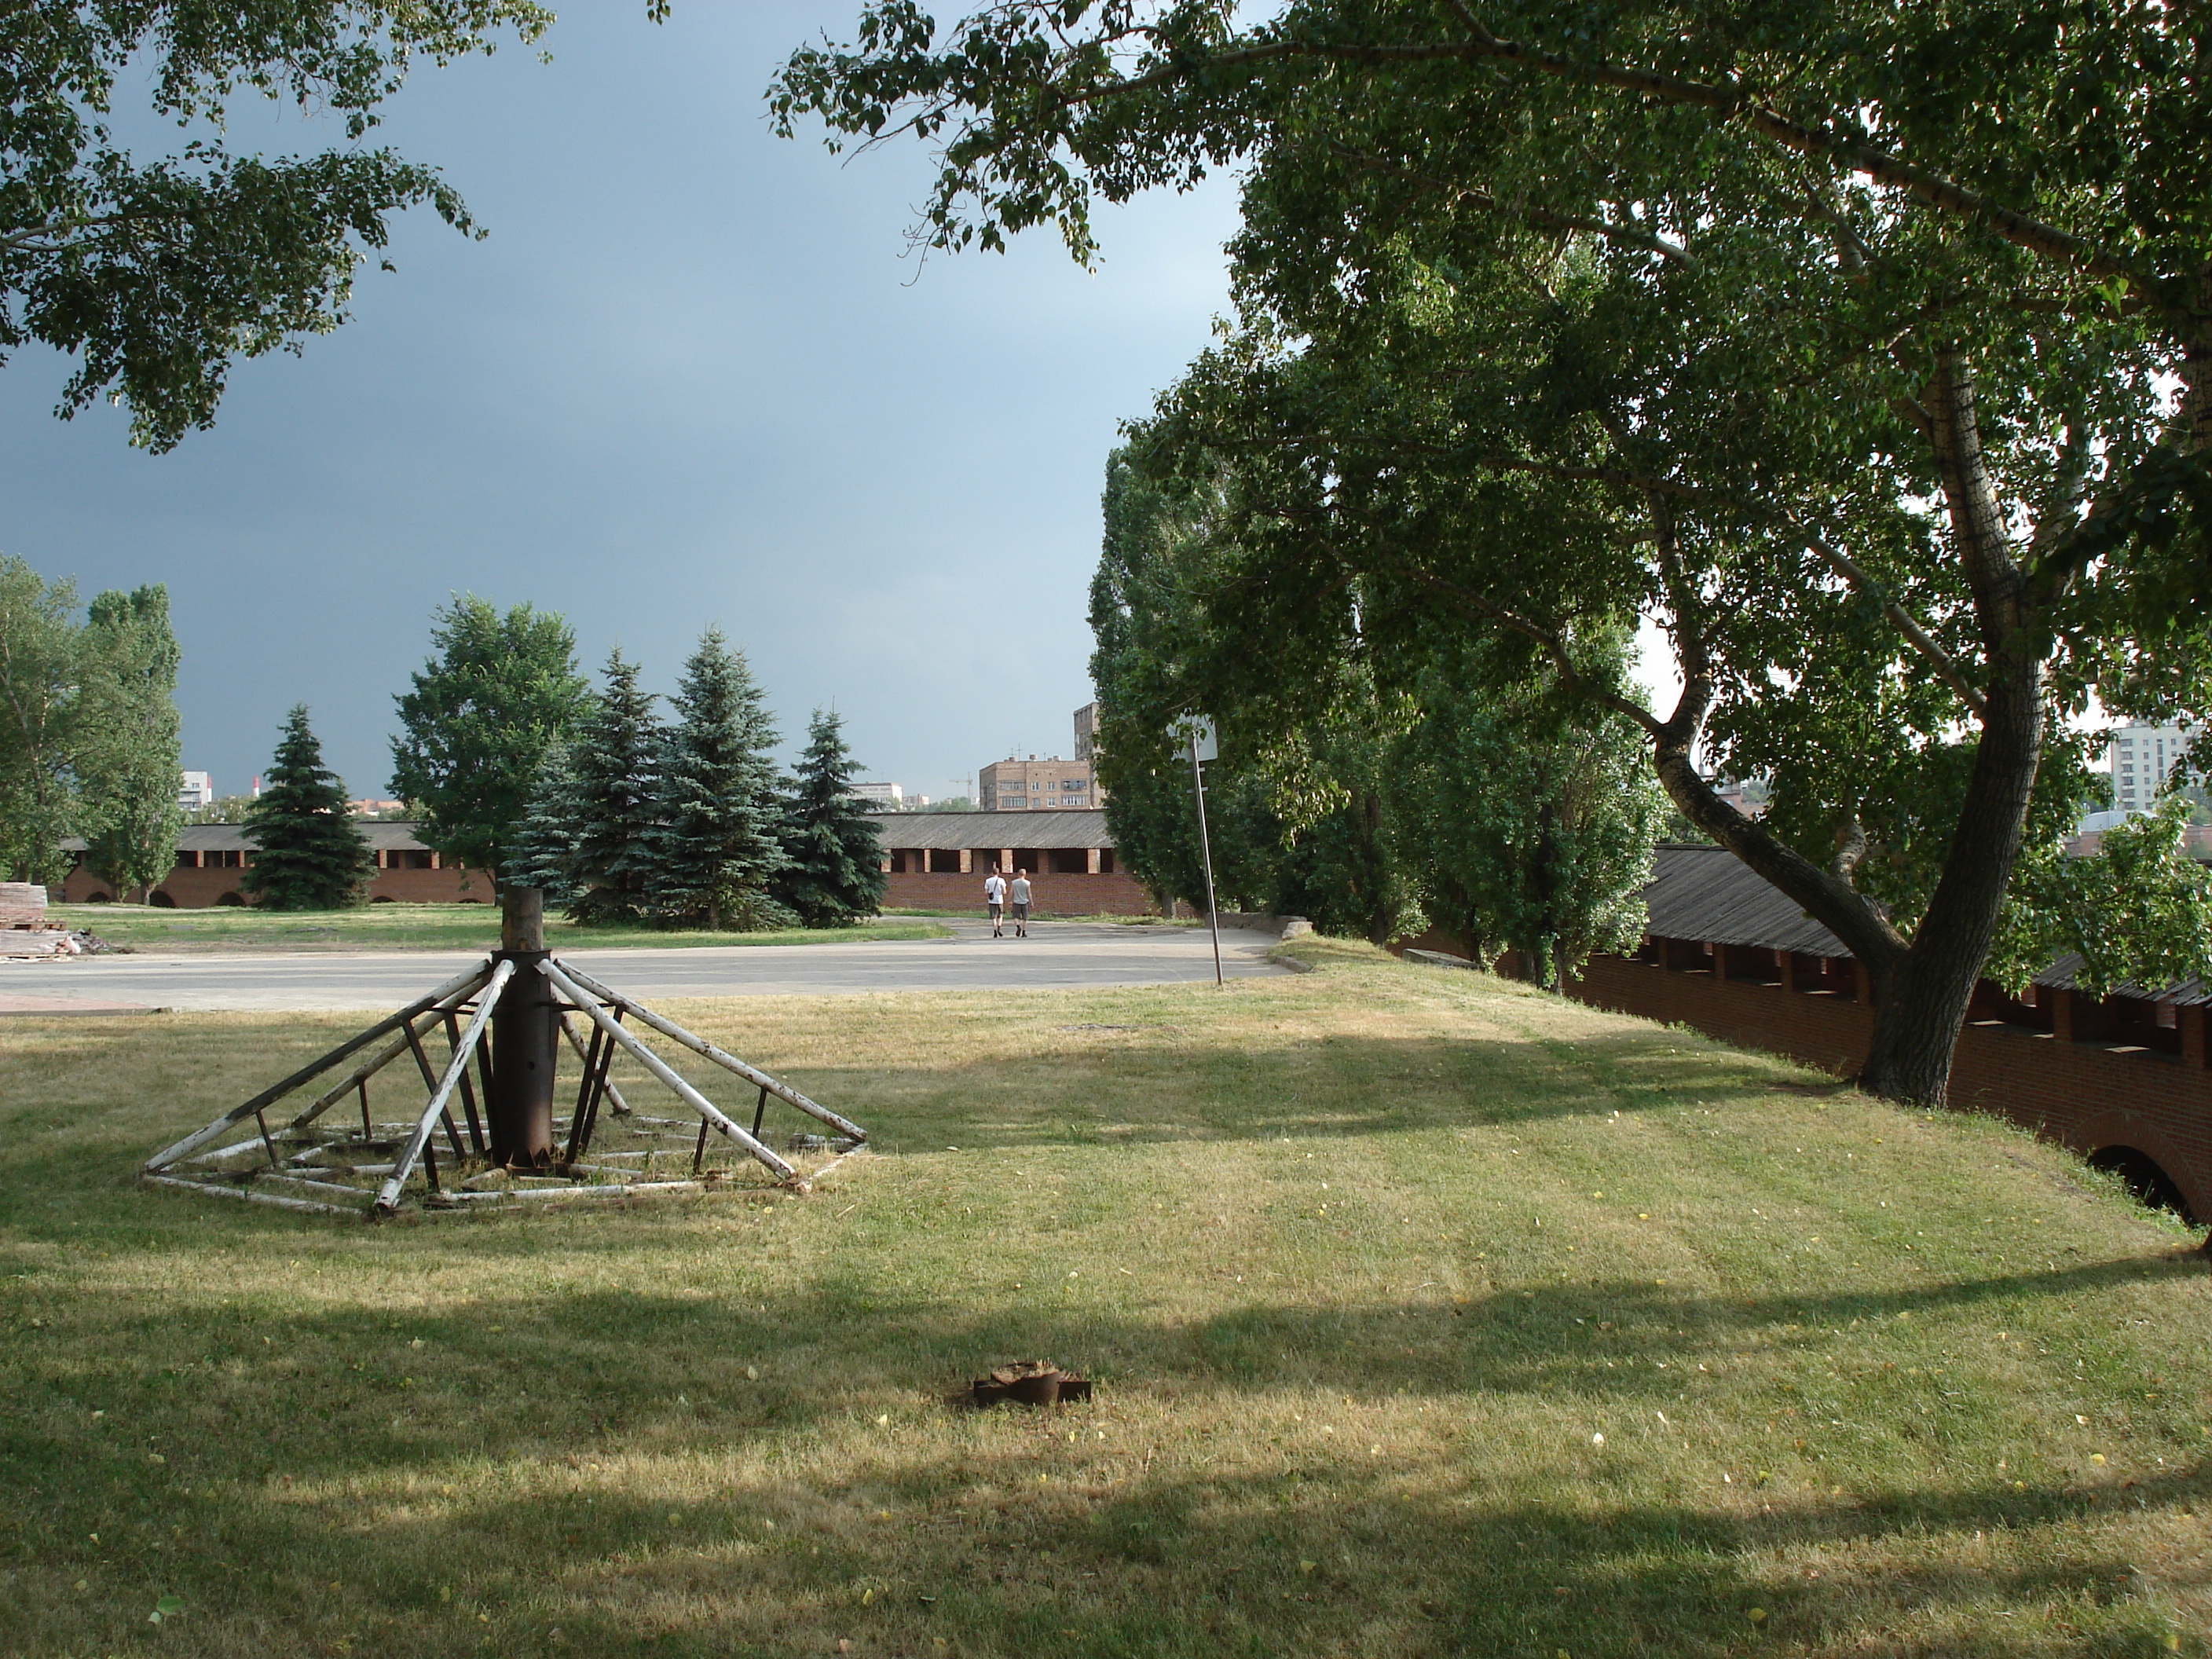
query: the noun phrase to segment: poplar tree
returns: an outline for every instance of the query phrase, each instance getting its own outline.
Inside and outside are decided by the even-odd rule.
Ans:
[[[878,912],[886,886],[878,822],[853,792],[852,781],[857,769],[843,738],[841,717],[833,711],[816,710],[810,722],[807,744],[787,801],[782,839],[790,863],[776,879],[777,897],[812,927],[844,927]]]
[[[87,849],[87,867],[123,893],[135,889],[144,894],[173,869],[183,815],[177,799],[181,775],[180,720],[173,697],[180,653],[170,625],[166,587],[155,583],[128,592],[103,592],[92,601],[78,644],[75,763]]]
[[[78,801],[72,758],[79,629],[72,618],[77,605],[74,586],[66,578],[49,584],[20,557],[0,556],[0,868],[9,880],[58,884],[70,861],[61,843],[75,830]]]
[[[637,922],[647,915],[647,892],[654,862],[651,842],[659,802],[660,732],[653,714],[654,696],[638,688],[638,666],[625,660],[617,648],[608,658],[605,686],[581,722],[569,756],[574,780],[574,890],[566,913],[579,923]]]
[[[534,42],[553,20],[536,0],[442,0],[398,6],[374,0],[40,0],[0,6],[0,70],[7,110],[0,137],[0,362],[28,341],[47,344],[72,364],[58,411],[66,417],[97,402],[118,402],[130,411],[131,441],[157,452],[211,424],[231,364],[330,332],[346,319],[355,270],[388,242],[393,215],[423,204],[465,235],[475,231],[460,197],[435,167],[364,140],[412,66],[489,53],[501,39]],[[343,130],[343,139],[314,154],[283,156],[233,153],[234,133],[259,127],[234,121],[254,94]],[[189,127],[185,143],[163,145],[160,133]],[[114,118],[118,94],[137,105]]]
[[[2134,717],[2200,721],[2212,704],[2212,236],[2197,28],[2166,6],[1711,8],[1620,0],[1565,8],[1425,0],[1292,0],[1279,8],[1004,0],[947,24],[902,0],[875,0],[854,44],[795,52],[770,91],[779,129],[818,114],[835,144],[908,133],[935,147],[939,165],[918,234],[935,247],[998,246],[1029,226],[1054,225],[1079,258],[1094,253],[1091,204],[1241,167],[1245,229],[1231,245],[1240,318],[1132,438],[1167,464],[1211,472],[1233,462],[1230,559],[1204,600],[1232,645],[1192,689],[1218,706],[1246,673],[1317,679],[1347,653],[1411,667],[1404,641],[1442,624],[1521,654],[1640,730],[1652,771],[1679,812],[1832,931],[1871,974],[1875,1014],[1860,1082],[1875,1095],[1935,1104],[2039,812],[2078,771],[2071,720],[2096,699]],[[1575,640],[1642,613],[1668,630],[1682,680],[1668,707],[1608,686]],[[1755,819],[1719,795],[1707,769],[1771,778],[1783,809]],[[1954,756],[1966,775],[1942,812]]]
[[[747,931],[789,923],[790,916],[768,896],[767,885],[786,863],[779,838],[775,767],[771,755],[779,735],[743,652],[730,649],[719,629],[708,628],[686,664],[672,702],[678,716],[666,738],[660,790],[661,821],[653,837],[654,906],[671,925]]]
[[[268,908],[282,910],[335,909],[362,905],[375,872],[371,849],[349,809],[342,781],[324,764],[321,745],[310,727],[308,709],[303,703],[291,708],[263,792],[245,818],[256,842],[255,860],[241,878],[240,887]]]

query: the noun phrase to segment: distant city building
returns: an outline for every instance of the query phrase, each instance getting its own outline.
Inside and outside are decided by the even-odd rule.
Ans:
[[[1093,763],[1098,705],[1095,701],[1073,712],[1075,759],[1030,755],[1025,760],[1012,756],[981,768],[977,775],[974,805],[981,811],[1030,811],[1089,810],[1103,805],[1106,793],[1096,787]]]
[[[2115,809],[2123,813],[2150,811],[2172,769],[2179,764],[2197,733],[2186,727],[2128,725],[2112,730],[2109,751]]]
[[[884,808],[896,810],[903,805],[903,794],[900,785],[896,782],[868,781],[852,785],[852,793],[854,797]]]
[[[177,803],[180,810],[190,812],[211,805],[216,798],[210,774],[205,771],[183,770]]]
[[[1029,811],[1089,809],[1095,805],[1090,763],[1049,757],[1041,759],[1033,756],[1025,760],[1010,757],[981,768],[977,775],[977,805],[984,811]]]
[[[400,800],[366,798],[348,802],[349,807],[353,815],[362,817],[374,817],[387,814],[395,814],[404,810],[404,803]]]
[[[1723,777],[1715,780],[1713,786],[1714,793],[1720,799],[1748,817],[1756,818],[1763,816],[1768,799],[1768,790],[1764,783],[1757,780],[1736,781]]]

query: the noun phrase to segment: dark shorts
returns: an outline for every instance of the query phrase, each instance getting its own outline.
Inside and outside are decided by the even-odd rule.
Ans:
[[[1017,902],[1012,904],[1012,908],[1013,918],[1018,921],[1025,921],[1029,916],[1030,906],[1027,902]]]
[[[1003,907],[1001,903],[994,902],[988,905],[990,920],[995,922],[1002,919]]]

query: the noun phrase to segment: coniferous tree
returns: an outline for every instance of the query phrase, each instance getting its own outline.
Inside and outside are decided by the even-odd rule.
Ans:
[[[654,696],[639,690],[637,666],[623,659],[618,649],[611,653],[605,671],[606,684],[581,722],[568,756],[574,778],[574,817],[572,890],[566,913],[578,922],[635,922],[647,915],[647,890],[654,863],[650,841],[657,816],[662,735],[653,714]]]
[[[268,785],[246,816],[258,848],[240,886],[270,909],[338,909],[362,903],[374,869],[371,850],[349,810],[342,781],[324,765],[319,743],[311,730],[307,706],[296,704],[290,712],[268,776]]]
[[[791,863],[777,879],[775,894],[810,927],[844,927],[878,912],[886,887],[878,823],[853,792],[852,781],[857,768],[843,739],[841,716],[817,709],[810,722],[807,744],[785,808],[784,844]]]
[[[729,648],[719,629],[708,628],[689,661],[672,701],[678,717],[667,734],[663,769],[660,823],[654,836],[653,902],[662,918],[674,925],[748,931],[790,923],[791,918],[765,890],[786,860],[778,834],[779,806],[772,750],[779,735],[743,653]]]
[[[542,759],[526,811],[507,842],[505,879],[512,885],[541,889],[547,904],[566,904],[574,896],[579,826],[582,818],[580,788],[568,743],[556,740]]]

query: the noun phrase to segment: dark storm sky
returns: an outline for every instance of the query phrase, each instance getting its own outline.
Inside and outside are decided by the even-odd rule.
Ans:
[[[511,45],[491,59],[416,74],[382,131],[411,158],[440,163],[492,235],[473,245],[418,211],[395,238],[396,275],[363,270],[353,320],[336,335],[238,368],[216,428],[158,458],[128,448],[119,412],[52,419],[64,364],[28,351],[0,373],[0,550],[93,591],[166,581],[184,652],[185,762],[232,793],[265,767],[284,709],[302,700],[353,793],[385,793],[395,694],[425,654],[430,610],[456,590],[565,611],[593,669],[617,643],[664,691],[702,625],[717,622],[750,656],[788,734],[834,700],[867,773],[938,797],[1007,750],[1069,753],[1069,711],[1088,698],[1086,587],[1097,556],[1102,466],[1119,420],[1139,414],[1200,348],[1225,299],[1220,246],[1235,225],[1228,184],[1103,215],[1104,259],[1097,276],[1079,270],[1048,232],[1024,239],[1011,255],[907,259],[902,234],[930,176],[926,155],[910,144],[847,162],[769,134],[759,94],[777,63],[811,33],[848,32],[860,0],[684,1],[660,27],[636,4],[605,0],[564,16],[548,40],[552,64]],[[276,153],[338,142],[328,127],[258,114],[234,137]]]

